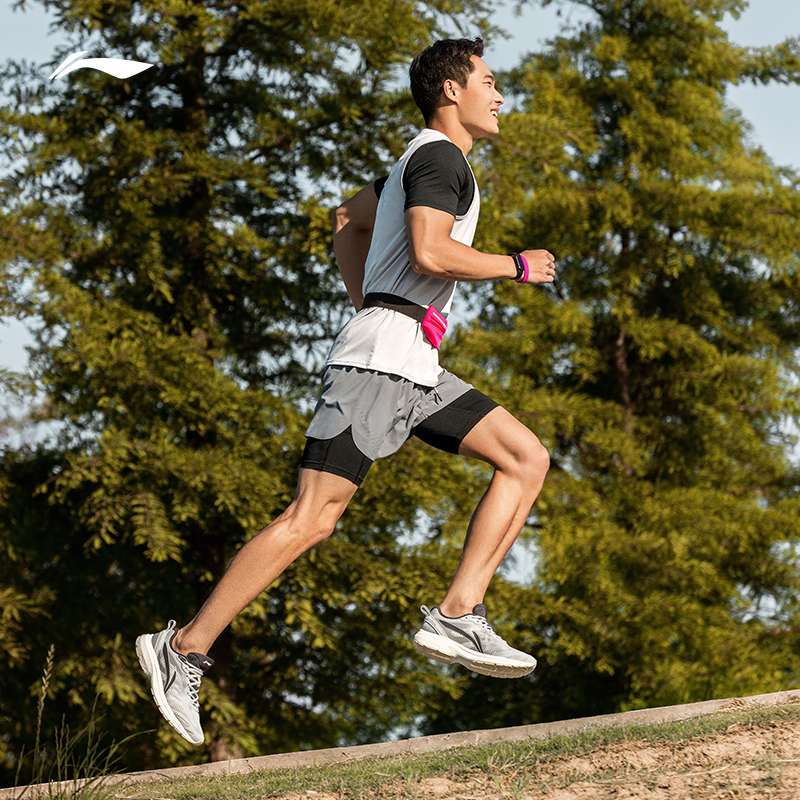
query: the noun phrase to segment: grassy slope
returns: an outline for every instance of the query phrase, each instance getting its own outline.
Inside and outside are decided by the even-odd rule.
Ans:
[[[724,741],[732,730],[752,732],[754,738],[777,728],[800,731],[800,706],[790,705],[756,710],[734,711],[649,727],[618,728],[520,743],[460,748],[433,754],[364,759],[347,764],[285,770],[270,770],[229,776],[199,777],[109,787],[109,793],[117,798],[189,800],[230,800],[276,797],[289,794],[323,795],[361,799],[413,797],[432,794],[459,796],[458,786],[483,787],[480,796],[543,797],[547,790],[542,777],[549,765],[566,760],[578,764],[593,758],[601,751],[624,748],[627,742],[633,750],[644,743],[672,751],[694,741]],[[760,770],[770,761],[757,746],[752,751],[735,754],[733,758],[738,767],[751,763]],[[632,776],[630,763],[621,761],[619,768],[605,768],[601,775],[594,770],[593,779],[602,783]],[[775,769],[788,759],[771,758]],[[719,760],[729,762],[731,755],[719,755]],[[656,775],[651,765],[644,772],[651,776]],[[768,779],[778,787],[777,773]],[[586,778],[572,771],[574,780]],[[556,779],[563,787],[565,778]],[[709,766],[708,772],[719,771]]]

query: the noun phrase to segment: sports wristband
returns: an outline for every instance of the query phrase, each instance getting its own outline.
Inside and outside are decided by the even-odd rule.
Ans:
[[[511,256],[514,261],[517,271],[515,278],[516,283],[527,283],[529,276],[529,267],[526,259],[519,253],[512,253]]]

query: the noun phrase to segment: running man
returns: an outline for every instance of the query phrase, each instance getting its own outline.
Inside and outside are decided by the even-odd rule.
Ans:
[[[304,552],[329,536],[375,459],[389,457],[412,435],[442,450],[482,460],[494,468],[494,475],[468,526],[462,556],[451,585],[437,607],[422,606],[424,621],[413,642],[421,653],[442,663],[458,663],[478,673],[510,678],[528,674],[536,667],[536,659],[509,646],[489,625],[483,600],[491,579],[519,533],[542,486],[549,466],[549,455],[533,433],[494,401],[438,365],[438,350],[457,281],[513,279],[520,283],[546,283],[554,281],[554,257],[546,250],[527,250],[510,256],[481,253],[471,247],[479,212],[479,190],[466,157],[476,139],[495,136],[499,130],[498,112],[503,100],[483,56],[482,40],[441,40],[415,57],[410,68],[411,91],[427,126],[410,144],[387,178],[365,187],[334,212],[334,250],[342,278],[357,312],[335,339],[322,376],[322,393],[308,430],[295,498],[280,516],[241,548],[208,600],[188,624],[137,638],[137,653],[160,711],[188,742],[203,744],[197,695],[202,675],[214,663],[206,654],[226,626]]]

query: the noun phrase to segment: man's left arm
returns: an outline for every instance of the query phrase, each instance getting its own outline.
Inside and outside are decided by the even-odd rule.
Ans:
[[[351,198],[340,205],[332,214],[333,230],[333,245],[336,262],[349,296],[356,310],[360,310],[364,302],[363,293],[364,269],[370,245],[378,203],[378,196],[374,182],[359,191]]]
[[[454,217],[447,212],[423,206],[415,206],[404,211],[409,244],[409,262],[413,270],[418,273],[448,280],[469,281],[480,281],[515,277],[518,271],[512,256],[487,254],[451,238]],[[551,283],[555,279],[554,257],[549,251],[541,249],[520,252],[528,264],[529,269],[526,283]]]

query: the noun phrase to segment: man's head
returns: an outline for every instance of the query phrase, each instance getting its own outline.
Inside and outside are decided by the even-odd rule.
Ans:
[[[466,87],[470,74],[475,70],[475,57],[479,58],[483,55],[484,47],[483,42],[479,37],[474,40],[466,39],[450,39],[438,41],[414,57],[409,70],[411,89],[414,99],[422,114],[427,125],[441,101],[445,81],[449,80],[454,81],[462,87]]]

